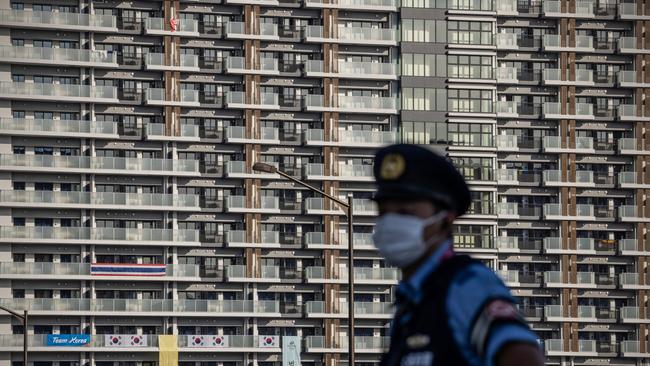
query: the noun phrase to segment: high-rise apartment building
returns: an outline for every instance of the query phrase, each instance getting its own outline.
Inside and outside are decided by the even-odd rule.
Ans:
[[[453,229],[456,248],[479,258],[499,272],[521,300],[521,308],[539,334],[550,364],[640,365],[649,360],[650,285],[647,193],[650,107],[644,96],[650,84],[649,2],[502,0],[133,0],[0,0],[0,306],[29,313],[30,365],[154,365],[158,360],[158,335],[175,334],[180,366],[281,365],[283,336],[298,336],[303,366],[347,364],[347,228],[344,212],[315,194],[277,176],[252,171],[254,162],[267,162],[338,197],[355,196],[355,340],[357,365],[376,365],[386,341],[397,271],[387,268],[370,242],[375,208],[372,202],[372,158],[375,148],[397,140],[442,147],[466,177],[472,189],[472,208]],[[21,365],[23,331],[20,322],[0,312],[0,366]],[[71,347],[65,334],[90,334],[86,347]],[[60,344],[52,344],[52,335],[59,335]]]

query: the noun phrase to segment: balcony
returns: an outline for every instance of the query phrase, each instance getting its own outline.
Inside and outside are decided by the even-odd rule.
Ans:
[[[346,248],[345,244],[333,242],[326,243],[325,236],[325,232],[309,232],[305,233],[303,241],[306,249],[314,249],[318,250],[329,249],[337,249],[341,250]]]
[[[644,284],[643,278],[639,277],[644,275],[641,275],[637,273],[620,273],[618,279],[618,285],[620,289],[635,290],[645,290],[650,289],[650,284]]]
[[[498,135],[495,137],[497,149],[499,151],[515,152],[518,151],[518,137],[515,135]]]
[[[396,80],[398,76],[397,64],[393,63],[363,62],[349,62],[339,61],[336,70],[325,71],[324,61],[319,60],[309,60],[305,62],[303,72],[306,77],[330,77],[369,80]]]
[[[569,39],[565,38],[563,43],[560,35],[547,34],[543,36],[543,47],[544,51],[553,52],[583,52],[588,53],[595,52],[593,41],[593,37],[589,36],[576,36],[574,45],[569,44]]]
[[[178,347],[182,349],[185,348],[183,352],[193,353],[197,352],[224,353],[234,352],[253,353],[280,353],[281,349],[279,339],[274,346],[265,345],[265,340],[270,337],[277,339],[281,337],[274,335],[178,335]],[[227,0],[230,4],[234,0]]]
[[[565,119],[588,120],[592,120],[596,118],[593,112],[593,105],[589,103],[575,103],[574,111],[571,111],[571,107],[567,104],[555,102],[545,102],[543,105],[543,118],[550,119]]]
[[[519,50],[520,46],[519,45],[518,38],[516,33],[496,33],[496,44],[497,50]]]
[[[346,336],[340,336],[332,342],[328,341],[324,336],[307,336],[305,340],[305,350],[302,352],[311,353],[346,353],[348,349],[348,341]],[[384,352],[388,349],[389,341],[389,337],[356,336],[355,339],[355,352],[360,353],[365,353],[380,354]]]
[[[117,88],[106,86],[94,86],[82,85],[34,83],[16,82],[0,82],[0,98],[6,99],[27,100],[38,100],[64,102],[103,103],[119,103],[117,96]]]
[[[36,119],[12,118],[0,118],[0,134],[27,136],[70,137],[92,138],[103,139],[119,139],[118,124],[113,122],[70,120]]]
[[[41,29],[50,31],[63,30],[90,32],[109,32],[114,33],[118,32],[116,20],[115,16],[88,14],[45,11],[13,10],[3,9],[0,12],[1,26],[13,28],[28,28]]]
[[[372,46],[396,46],[398,41],[397,33],[395,29],[391,28],[387,29],[382,29],[359,27],[350,27],[338,26],[334,31],[332,35],[328,35],[324,34],[324,29],[320,26],[306,26],[304,34],[304,40],[309,43],[327,43],[350,44],[362,44]]]
[[[166,106],[189,107],[200,107],[199,94],[197,90],[192,90],[182,89],[178,91],[178,98],[170,97],[176,100],[170,100],[165,96],[169,93],[163,88],[147,88],[145,91],[145,104],[156,106]],[[169,92],[170,96],[171,92]]]
[[[612,244],[606,244],[601,240],[596,241],[594,238],[576,238],[575,248],[562,248],[562,238],[558,237],[546,237],[543,242],[544,244],[544,254],[566,254],[589,255],[596,255],[600,254],[607,255],[611,255],[615,254],[615,246]],[[572,246],[570,242],[568,246]]]
[[[518,106],[516,101],[496,101],[496,112],[497,118],[515,118],[519,116],[518,111]]]
[[[569,170],[563,178],[563,171],[557,170],[545,170],[543,173],[543,180],[544,186],[553,187],[562,187],[566,186],[577,187],[595,187],[594,176],[593,171],[575,171],[575,176],[574,181],[569,181],[569,177],[573,175]]]
[[[229,39],[239,39],[275,41],[280,39],[278,32],[278,25],[271,23],[259,23],[259,29],[255,30],[247,29],[245,23],[241,22],[233,22],[231,21],[226,24],[226,37]]]
[[[518,84],[518,69],[515,67],[498,67],[496,70],[496,79],[498,83]]]
[[[0,46],[0,62],[15,64],[38,65],[59,65],[63,64],[71,66],[86,67],[109,68],[118,68],[116,53],[110,53],[103,51],[98,51],[79,49],[57,48],[24,47]]]
[[[382,12],[398,12],[398,0],[339,0],[335,2],[330,2],[322,0],[304,0],[304,8],[318,8],[360,10]]]
[[[282,281],[280,277],[280,268],[276,266],[262,266],[259,272],[259,275],[248,275],[246,265],[230,265],[226,267],[225,276],[227,281],[235,283],[240,282],[249,283],[253,282],[258,283],[279,283]]]
[[[598,356],[598,354],[595,340],[578,340],[578,346],[577,350],[565,350],[564,346],[564,340],[560,339],[546,339],[544,345],[544,349],[547,356]]]
[[[645,139],[629,138],[620,138],[618,141],[618,153],[624,155],[645,155],[650,154],[650,146],[646,147]]]
[[[305,146],[334,146],[359,148],[363,147],[372,148],[378,148],[396,142],[397,138],[395,133],[391,131],[376,131],[354,130],[338,130],[338,140],[330,136],[326,142],[324,135],[324,130],[316,129],[309,129],[303,133],[303,141]]]
[[[575,283],[567,282],[563,281],[563,272],[557,271],[548,271],[544,273],[544,286],[550,288],[575,288],[586,289],[588,288],[593,289],[597,288],[595,273],[591,272],[577,272],[575,280]],[[570,282],[571,281],[572,273],[565,273]]]
[[[638,358],[643,358],[647,357],[647,346],[645,352],[641,352],[641,342],[637,341],[623,341],[620,343],[621,347],[620,355],[623,357]]]
[[[591,154],[595,153],[595,150],[593,146],[593,139],[589,137],[576,137],[574,143],[558,136],[544,136],[543,141],[543,151],[549,153],[568,153]]]
[[[237,126],[229,126],[225,128],[226,142],[231,143],[243,143],[264,144],[268,144],[279,145],[281,142],[279,138],[279,132],[277,128],[265,127],[260,127],[259,138],[250,138],[246,137],[246,131],[245,127]]]
[[[539,253],[542,244],[538,241],[531,240],[525,241],[518,237],[512,236],[496,236],[495,239],[495,245],[499,253],[519,253],[526,252]]]
[[[279,75],[280,71],[278,65],[278,60],[273,58],[260,58],[259,62],[255,62],[253,65],[249,64],[247,65],[245,57],[234,57],[232,56],[227,58],[226,63],[226,72],[230,74],[240,74],[263,75]]]
[[[152,35],[190,37],[197,37],[200,35],[198,29],[198,23],[196,20],[184,19],[175,19],[176,29],[172,30],[169,19],[157,18],[146,18],[144,21],[144,30],[146,35]]]
[[[96,280],[101,279],[101,276],[91,272],[91,263],[64,263],[42,262],[0,262],[0,273],[8,278],[19,279],[46,279],[50,276],[56,276],[61,279]],[[199,280],[203,277],[213,279],[222,279],[222,271],[215,268],[207,267],[196,265],[167,265],[163,277],[155,273],[150,276],[145,276],[139,277],[145,281],[169,281],[171,277],[187,279]],[[111,274],[104,279],[115,280],[136,281],[137,279],[128,275],[122,276]]]
[[[643,246],[646,243],[642,241],[640,242],[635,239],[620,239],[618,243],[618,251],[620,255],[629,256],[642,256],[649,255],[648,253],[649,251],[644,249]]]
[[[199,176],[198,161],[188,160],[131,158],[120,158],[73,156],[31,155],[24,155],[2,154],[0,158],[0,170],[19,171],[28,171],[32,172],[36,169],[43,169],[44,173],[48,171],[62,173],[118,174],[135,175],[166,175],[189,176]]]
[[[391,319],[394,311],[392,303],[384,302],[354,302],[354,314],[356,319]],[[331,304],[333,305],[329,311],[327,308],[327,304],[323,301],[308,301],[305,305],[305,309],[304,311],[307,318],[336,318],[343,319],[348,317],[348,303]]]
[[[537,173],[533,172],[529,172],[521,171],[517,169],[498,169],[496,172],[496,180],[499,185],[511,185],[534,186],[538,186],[541,180],[541,175]]]
[[[275,110],[279,110],[280,108],[278,94],[272,93],[259,93],[259,96],[256,96],[252,102],[250,96],[247,96],[245,92],[235,91],[229,91],[226,95],[226,104],[227,108],[240,109]]]
[[[398,114],[396,98],[390,97],[374,97],[352,96],[339,95],[333,102],[328,102],[326,106],[323,95],[306,95],[304,99],[304,110],[310,112],[329,112],[352,113],[379,114]]]
[[[631,3],[622,3],[618,5],[618,18],[622,20],[650,20],[650,14],[643,14],[645,9],[641,4]]]
[[[243,317],[280,317],[279,301],[226,300],[168,300],[158,299],[154,300],[132,299],[55,299],[49,298],[27,299],[6,299],[0,299],[0,305],[19,311],[27,310],[34,315],[54,315],[59,316],[63,313],[67,315],[89,315],[95,313],[100,313],[104,316],[133,316],[134,312],[142,315],[165,316],[217,316],[230,317],[234,316]]]
[[[179,55],[178,65],[173,65],[174,62],[167,62],[165,53],[147,53],[145,56],[145,67],[147,70],[166,71],[176,71],[197,72],[200,70],[198,56],[190,54],[181,54]]]
[[[622,54],[650,54],[650,49],[646,48],[645,47],[644,43],[641,38],[633,37],[621,37],[618,41],[618,52]]]
[[[639,307],[633,306],[625,306],[620,308],[620,319],[622,323],[635,324],[650,324],[650,319],[641,316],[642,314]]]
[[[556,86],[564,85],[587,86],[594,86],[593,71],[584,69],[575,69],[575,76],[574,80],[569,80],[569,74],[568,70],[552,69],[544,69],[542,73],[542,80],[544,85],[558,85]]]
[[[225,0],[224,3],[229,4],[251,5],[268,6],[278,6],[281,2],[277,0]]]
[[[248,240],[245,230],[230,230],[225,233],[225,238],[224,240],[227,246],[233,248],[243,248],[247,247],[260,248],[281,248],[280,237],[280,233],[276,231],[261,231],[259,241]]]
[[[551,1],[547,0],[543,2],[542,12],[543,10],[543,16],[551,18],[595,18],[594,9],[594,5],[592,2],[584,1],[575,2],[575,10],[562,10],[561,1]],[[570,7],[568,3],[564,3],[566,8]]]
[[[277,179],[279,175],[272,173],[260,173],[252,170],[251,168],[253,164],[245,161],[239,161],[231,160],[226,162],[225,161],[226,170],[225,168],[226,177],[231,178],[242,178],[265,179]]]
[[[544,320],[551,322],[597,322],[596,314],[596,310],[594,306],[577,306],[577,314],[575,315],[565,314],[562,305],[546,305],[544,308]]]
[[[650,81],[645,81],[643,75],[641,73],[634,70],[627,70],[625,71],[619,71],[617,79],[617,83],[619,87],[636,88],[645,88],[650,87]]]
[[[650,222],[650,217],[644,217],[647,216],[643,213],[644,209],[644,206],[630,205],[622,205],[618,207],[618,213],[619,219],[623,222],[628,222],[645,223]]]
[[[650,122],[650,115],[646,115],[645,109],[643,106],[631,105],[622,105],[624,104],[618,106],[618,117],[619,121],[629,121]]]
[[[515,16],[519,14],[517,4],[517,0],[502,0],[496,2],[496,11],[498,16]]]
[[[50,243],[87,244],[90,240],[95,244],[136,244],[161,245],[161,241],[176,245],[199,245],[199,239],[198,230],[145,229],[103,228],[71,227],[25,227],[0,227],[0,241],[4,242],[25,243]]]
[[[0,207],[24,207],[73,208],[127,210],[178,210],[182,211],[199,209],[199,200],[197,195],[148,194],[140,193],[119,193],[97,192],[63,191],[28,191],[11,190],[7,191],[0,191]]]
[[[401,272],[393,268],[370,268],[356,267],[354,269],[355,283],[367,285],[396,285],[401,278]],[[347,268],[343,267],[337,268],[326,275],[325,267],[307,267],[305,270],[305,278],[307,283],[335,283],[342,284],[347,283],[348,273]]]
[[[178,126],[177,134],[173,135],[167,134],[165,130],[165,124],[161,123],[147,123],[145,126],[145,136],[147,140],[152,141],[200,141],[199,126],[193,125],[186,125],[186,124]]]
[[[280,212],[279,198],[277,197],[264,196],[260,197],[260,203],[259,207],[253,203],[252,207],[247,207],[246,200],[246,196],[239,196],[229,195],[226,200],[226,211],[234,213],[247,213],[251,212],[266,213],[275,213],[279,214]]]
[[[326,180],[349,181],[359,181],[370,182],[374,181],[374,177],[371,165],[362,165],[356,164],[352,165],[348,164],[339,164],[336,170],[331,169],[327,175],[325,173],[324,164],[315,164],[307,164],[303,170],[303,177],[308,180]]]
[[[565,220],[588,221],[595,221],[596,218],[593,205],[587,204],[579,204],[575,205],[575,209],[561,204],[544,204],[543,209],[544,218],[548,220]],[[563,211],[563,207],[567,209]]]

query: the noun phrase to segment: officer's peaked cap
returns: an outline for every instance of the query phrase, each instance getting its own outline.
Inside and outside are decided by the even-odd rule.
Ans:
[[[377,186],[377,192],[374,198],[377,201],[388,199],[429,199],[445,205],[459,215],[463,215],[467,210],[471,201],[469,189],[463,177],[447,158],[423,146],[404,144],[397,144],[382,148],[376,153],[374,165],[374,174]]]

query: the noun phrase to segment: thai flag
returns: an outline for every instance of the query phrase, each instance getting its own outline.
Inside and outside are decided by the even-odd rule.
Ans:
[[[91,275],[95,276],[166,276],[166,264],[129,264],[107,263],[91,263]]]

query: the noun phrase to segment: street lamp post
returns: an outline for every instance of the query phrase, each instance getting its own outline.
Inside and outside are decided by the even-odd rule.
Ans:
[[[269,164],[258,162],[253,165],[252,170],[267,173],[274,173],[279,175],[325,197],[338,204],[344,208],[348,219],[348,302],[349,306],[348,315],[348,366],[354,366],[355,360],[354,349],[354,283],[353,260],[354,256],[353,239],[353,197],[352,193],[348,193],[346,202],[323,191],[286,173],[281,171],[274,166]]]
[[[25,309],[23,315],[19,314],[19,313],[2,306],[0,306],[0,310],[3,310],[10,314],[21,321],[23,326],[23,365],[26,366],[28,365],[28,334],[27,329],[28,313]]]

